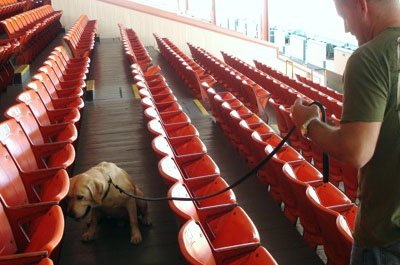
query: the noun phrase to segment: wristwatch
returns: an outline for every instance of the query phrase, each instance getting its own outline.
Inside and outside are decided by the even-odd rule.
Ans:
[[[315,117],[313,117],[309,119],[301,126],[300,131],[301,135],[305,138],[308,138],[308,128],[311,122],[315,120],[319,120],[319,118]]]

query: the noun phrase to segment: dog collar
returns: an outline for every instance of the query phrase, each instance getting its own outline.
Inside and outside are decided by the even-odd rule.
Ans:
[[[102,196],[102,201],[106,198],[108,194],[110,189],[111,183],[112,179],[111,181],[111,176],[109,176],[109,181],[107,181],[108,185],[107,189],[103,197]]]

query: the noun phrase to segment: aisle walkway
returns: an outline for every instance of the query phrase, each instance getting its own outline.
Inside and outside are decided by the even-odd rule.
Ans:
[[[90,79],[95,79],[95,99],[93,103],[86,103],[80,135],[80,140],[76,160],[75,173],[84,171],[102,161],[111,161],[125,169],[132,175],[135,181],[148,196],[165,196],[167,189],[157,172],[157,160],[151,149],[151,140],[149,134],[145,128],[143,117],[143,111],[138,100],[133,99],[133,94],[131,90],[131,82],[128,77],[126,62],[118,39],[102,39],[96,46],[92,59],[91,74]],[[129,225],[118,226],[114,220],[104,220],[99,227],[96,240],[89,243],[81,243],[80,238],[85,228],[85,221],[76,222],[70,218],[67,219],[60,265],[156,264],[185,264],[179,250],[177,242],[177,236],[179,229],[167,203],[155,203],[150,205],[150,213],[153,220],[153,227],[140,226],[144,242],[136,246],[129,243],[130,237]]]

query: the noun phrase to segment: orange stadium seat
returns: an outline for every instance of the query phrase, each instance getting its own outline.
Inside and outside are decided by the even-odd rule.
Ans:
[[[78,133],[76,128],[74,124],[70,123],[61,123],[44,126],[42,126],[39,124],[30,110],[25,104],[21,103],[13,106],[8,109],[5,113],[5,118],[14,118],[21,126],[31,142],[36,145],[47,143],[56,142],[67,142],[71,143],[75,141],[78,137]]]
[[[39,263],[43,259],[50,256],[55,247],[57,247],[61,240],[64,228],[64,220],[62,211],[60,207],[56,205],[46,204],[37,204],[21,207],[16,207],[8,206],[0,196],[0,232],[1,238],[0,242],[2,251],[0,255],[0,264],[26,265]]]
[[[65,169],[74,163],[75,156],[75,151],[72,145],[68,142],[50,143],[35,145],[30,142],[20,126],[15,120],[6,120],[0,124],[0,140],[2,144],[6,146],[19,168],[24,171],[36,171],[42,169],[58,167]]]
[[[307,188],[306,195],[310,201],[318,221],[324,240],[324,250],[327,256],[329,263],[337,265],[350,263],[350,250],[342,233],[340,233],[337,224],[337,219],[339,215],[342,215],[345,219],[349,227],[350,231],[354,230],[354,223],[357,212],[357,206],[349,202],[348,198],[332,185],[323,184],[327,187],[322,191],[317,191],[312,187]]]
[[[205,264],[199,262],[197,258],[206,258],[202,261],[208,264],[223,264],[232,258],[247,254],[257,249],[260,244],[258,231],[243,209],[238,206],[227,212],[213,216],[211,215],[209,220],[205,223],[200,225],[193,220],[188,221],[181,229],[178,238],[181,251],[187,261],[191,264]]]
[[[39,96],[34,90],[28,90],[18,95],[18,101],[25,103],[29,107],[31,111],[34,115],[41,126],[47,126],[55,124],[64,123],[77,123],[80,119],[80,115],[79,111],[75,108],[67,108],[50,110],[46,108]]]
[[[212,214],[216,214],[234,208],[236,205],[236,198],[232,190],[229,190],[217,196],[207,199],[194,202],[190,201],[169,201],[169,204],[174,213],[179,217],[182,222],[182,224],[191,219],[197,221],[204,222],[206,217]],[[196,197],[205,196],[219,191],[227,187],[229,185],[220,177],[213,178],[197,179],[199,180],[186,183],[176,183],[168,190],[168,196],[173,197]]]
[[[7,204],[11,206],[23,206],[31,203],[44,202],[54,202],[59,203],[67,195],[69,187],[69,177],[66,171],[58,168],[54,169],[46,169],[35,171],[23,171],[17,167],[10,155],[4,146],[0,145],[0,193]]]

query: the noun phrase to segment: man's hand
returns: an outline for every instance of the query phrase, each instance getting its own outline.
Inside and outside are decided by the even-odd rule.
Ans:
[[[319,108],[315,105],[308,106],[304,105],[303,104],[303,100],[299,98],[298,98],[293,105],[292,104],[291,111],[292,119],[296,127],[296,128],[300,129],[301,126],[307,121],[312,118],[320,118],[320,113]]]

